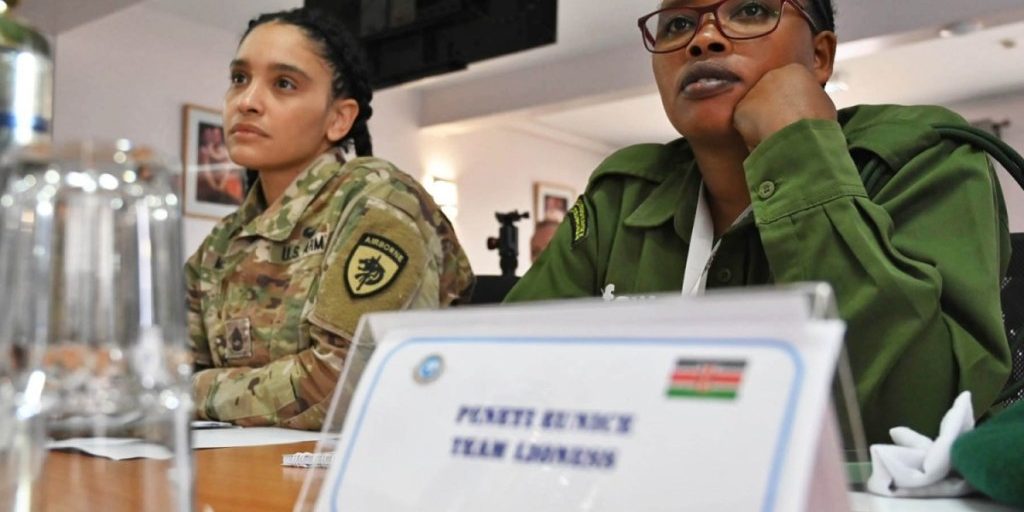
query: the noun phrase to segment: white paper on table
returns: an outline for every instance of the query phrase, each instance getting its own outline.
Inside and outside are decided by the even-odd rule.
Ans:
[[[240,428],[235,425],[227,422],[208,420],[192,420],[190,424],[191,429],[195,430],[202,429],[225,428]]]
[[[172,452],[163,446],[144,442],[138,439],[126,438],[73,438],[59,441],[51,441],[47,447],[52,450],[69,450],[80,451],[95,456],[111,459],[116,461],[141,458],[146,459],[167,460],[173,457]]]
[[[202,429],[193,431],[193,449],[222,448],[286,444],[335,438],[318,432],[314,432],[272,427],[253,427],[246,428]],[[51,441],[47,447],[52,450],[72,450],[117,461],[132,459],[144,459],[167,460],[173,457],[171,451],[163,446],[131,438],[74,438],[58,441]]]
[[[333,436],[327,436],[318,431],[306,431],[272,427],[250,427],[248,428],[208,429],[198,430],[193,430],[193,449],[199,449],[241,447],[286,444],[310,441],[316,441]]]

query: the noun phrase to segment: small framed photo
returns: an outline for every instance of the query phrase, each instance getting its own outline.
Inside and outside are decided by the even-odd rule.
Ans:
[[[245,188],[244,183],[245,169],[232,163],[228,155],[220,111],[193,105],[184,105],[183,112],[182,160],[184,169],[184,194],[183,210],[185,215],[219,219],[233,212],[241,203],[244,198]]]
[[[561,222],[568,211],[572,206],[576,198],[575,191],[571,187],[543,182],[534,182],[534,209],[533,213],[535,224],[547,221]]]

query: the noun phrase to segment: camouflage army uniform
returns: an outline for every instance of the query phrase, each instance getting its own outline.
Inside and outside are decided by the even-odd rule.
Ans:
[[[322,156],[294,180],[276,203],[266,208],[256,186],[236,212],[222,220],[186,264],[189,340],[198,371],[192,377],[198,418],[230,421],[245,426],[276,425],[301,429],[320,429],[359,317],[369,311],[440,307],[467,296],[473,281],[471,268],[448,220],[418,183],[383,159],[359,158],[342,166],[332,152]]]

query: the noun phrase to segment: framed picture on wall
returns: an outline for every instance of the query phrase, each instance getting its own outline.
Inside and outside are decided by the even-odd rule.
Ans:
[[[219,219],[233,212],[241,203],[244,197],[244,169],[234,164],[229,158],[222,123],[221,113],[217,110],[186,104],[183,108],[182,160],[184,169],[184,195],[183,210],[185,215]]]
[[[576,195],[574,189],[567,186],[543,182],[534,182],[534,206],[533,217],[535,223],[540,223],[548,220],[560,223],[575,201]]]

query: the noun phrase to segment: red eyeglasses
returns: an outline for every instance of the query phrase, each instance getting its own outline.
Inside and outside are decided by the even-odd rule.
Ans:
[[[779,26],[784,6],[788,3],[809,23],[813,30],[817,31],[816,25],[809,13],[794,0],[723,0],[716,3],[701,7],[670,7],[653,12],[638,19],[638,25],[641,31],[646,49],[653,53],[667,53],[676,51],[687,46],[694,38],[708,13],[714,13],[712,20],[719,32],[729,39],[736,40],[745,40],[759,38],[774,32]]]

